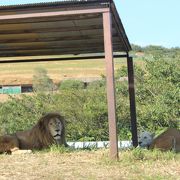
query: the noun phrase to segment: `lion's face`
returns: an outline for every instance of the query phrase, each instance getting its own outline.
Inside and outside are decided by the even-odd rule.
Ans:
[[[61,138],[63,128],[63,124],[62,123],[58,117],[55,117],[50,119],[48,124],[48,128],[50,132],[50,133],[54,139],[54,140],[58,142]]]
[[[139,136],[138,137],[138,142],[140,147],[149,147],[153,140],[153,134],[149,133],[151,132],[144,131],[146,132],[141,132]]]

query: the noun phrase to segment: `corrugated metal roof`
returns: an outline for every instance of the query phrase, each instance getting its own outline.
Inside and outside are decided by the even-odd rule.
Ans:
[[[77,4],[98,3],[103,3],[111,1],[109,0],[54,0],[56,1],[50,0],[45,1],[41,0],[31,0],[27,2],[28,1],[24,0],[22,1],[16,1],[12,2],[14,1],[2,2],[1,0],[0,4],[0,8],[7,8],[20,6],[23,7],[42,6],[48,6],[52,5],[50,6],[64,5]]]
[[[84,1],[82,0],[13,0],[15,1],[11,0],[7,1],[8,0],[1,0],[0,3],[0,5],[4,6],[13,5],[18,5],[29,4],[33,4],[42,3],[40,4],[47,3],[52,3],[61,2],[65,2],[69,1],[73,2],[77,1],[76,2]]]

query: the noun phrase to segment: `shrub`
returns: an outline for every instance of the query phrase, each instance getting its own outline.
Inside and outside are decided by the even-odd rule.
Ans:
[[[155,59],[150,61],[146,61],[146,65],[143,77],[136,70],[136,91],[137,109],[138,123],[140,128],[146,128],[152,131],[158,130],[158,128],[167,127],[178,127],[178,119],[179,115],[178,106],[180,100],[179,91],[179,84],[178,80],[180,77],[179,61],[175,59],[174,60],[170,60],[162,58],[163,59]]]
[[[47,73],[46,69],[38,67],[38,68],[35,69],[35,74],[33,76],[33,90],[37,92],[52,91],[54,90],[55,86],[52,80],[52,78],[51,80],[47,74]]]
[[[84,89],[84,83],[82,81],[76,80],[65,80],[61,82],[60,85],[59,89],[62,90],[77,89]]]
[[[91,82],[88,84],[87,89],[95,89],[93,90],[97,89],[101,89],[99,88],[105,89],[106,83],[105,79],[101,79],[103,80],[99,80]]]
[[[23,95],[19,98],[10,97],[12,98],[8,101],[0,104],[0,123],[1,131],[5,131],[9,133],[29,128],[45,113],[49,111],[57,111],[64,115],[67,122],[67,139],[75,141],[78,140],[108,140],[108,123],[107,102],[105,80],[97,81],[89,84],[85,90],[82,82],[69,80],[62,83],[59,91],[53,94],[51,93],[38,93],[31,96]],[[180,67],[179,60],[175,58],[170,61],[166,58],[162,58],[158,59],[153,59],[150,61],[146,61],[146,66],[143,68],[135,66],[136,99],[137,111],[137,120],[139,129],[146,129],[152,131],[158,131],[163,128],[168,127],[178,127],[179,109],[179,103],[180,99],[179,92]],[[127,81],[119,82],[117,77],[116,82],[116,95],[117,119],[118,135],[122,141],[122,139],[130,139],[131,137],[130,127],[131,127],[130,121],[129,104],[128,85]],[[123,75],[128,75],[124,67],[123,70],[118,71],[117,75],[121,73]],[[141,157],[141,153],[136,155]]]

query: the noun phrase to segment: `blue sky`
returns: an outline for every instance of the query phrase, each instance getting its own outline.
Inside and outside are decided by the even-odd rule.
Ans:
[[[180,16],[180,0],[114,0],[124,26],[129,39],[131,43],[137,44],[142,46],[151,45],[160,45],[166,47],[180,47],[180,20],[178,19]],[[54,0],[0,0],[0,5],[24,3],[43,2],[50,2]]]
[[[149,44],[165,46],[166,47],[180,47],[180,19],[179,21],[180,15],[180,0],[115,0],[116,5],[127,34],[129,39],[131,43],[142,45],[149,45]]]

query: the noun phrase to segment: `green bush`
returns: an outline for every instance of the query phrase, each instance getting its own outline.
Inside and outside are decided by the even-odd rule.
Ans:
[[[59,90],[63,90],[76,89],[84,89],[84,82],[77,80],[65,80],[61,82],[60,85]]]
[[[106,82],[105,79],[101,79],[103,80],[99,80],[91,82],[88,84],[87,89],[95,89],[93,90],[97,89],[101,89],[99,88],[105,89]]]
[[[100,140],[107,139],[107,130],[108,132],[107,123],[107,113],[106,96],[105,91],[101,90],[82,90],[78,91],[70,90],[68,91],[61,91],[61,95],[56,95],[59,102],[59,108],[63,111],[66,116],[68,120],[68,135],[70,139],[82,140],[86,139],[87,140]]]
[[[77,81],[64,81],[60,87],[60,91],[53,93],[38,93],[31,96],[23,95],[19,98],[11,97],[9,101],[0,104],[0,122],[1,132],[13,133],[13,132],[29,128],[45,113],[51,111],[56,111],[65,116],[67,129],[67,139],[73,141],[82,140],[80,141],[97,140],[108,140],[108,124],[107,101],[105,79],[101,81],[97,81],[89,84],[85,90],[84,83]],[[167,58],[162,57],[160,58],[156,58],[146,61],[146,65],[143,68],[135,66],[135,79],[136,95],[137,115],[138,129],[146,129],[152,131],[158,131],[166,127],[178,127],[179,107],[180,96],[179,95],[180,63],[177,57],[170,60]],[[131,137],[130,127],[131,127],[130,121],[129,104],[128,85],[127,81],[119,82],[118,77],[127,75],[127,70],[124,68],[116,73],[116,95],[117,119],[118,135],[122,141],[122,139],[130,139]]]
[[[178,123],[179,113],[178,109],[180,98],[179,93],[180,65],[179,60],[175,59],[171,60],[161,58],[159,59],[154,59],[150,61],[146,61],[146,65],[144,75],[138,73],[140,72],[136,70],[136,90],[137,110],[138,124],[140,128],[146,128],[152,131],[155,131],[163,127],[178,127]]]
[[[36,92],[52,91],[53,91],[55,87],[55,86],[52,80],[52,78],[51,80],[47,74],[47,70],[43,68],[39,67],[35,69],[35,72],[33,76],[33,90]]]
[[[32,127],[43,114],[49,111],[53,111],[55,110],[52,97],[50,94],[34,94],[33,96],[23,95],[19,98],[9,97],[12,98],[8,101],[0,104],[0,115],[1,113],[0,120],[0,127],[3,127],[3,131],[7,133],[12,133],[16,131],[27,129],[31,127]]]

